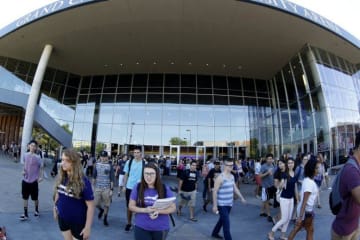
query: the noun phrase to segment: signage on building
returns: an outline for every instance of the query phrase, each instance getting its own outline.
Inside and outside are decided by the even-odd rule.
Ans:
[[[10,33],[23,26],[40,19],[52,14],[72,8],[80,6],[86,4],[102,1],[105,1],[103,0],[59,0],[45,6],[35,10],[22,17],[6,26],[2,29],[0,31],[0,38]]]
[[[322,16],[308,9],[302,7],[296,4],[286,0],[243,0],[249,2],[253,2],[268,6],[272,8],[278,9],[303,18],[319,25],[335,33],[341,37],[349,41],[357,47],[360,48],[360,40],[355,37],[336,24]]]

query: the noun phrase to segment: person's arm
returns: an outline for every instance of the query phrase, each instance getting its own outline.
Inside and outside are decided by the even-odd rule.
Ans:
[[[94,200],[89,200],[91,201],[85,201],[87,206],[86,221],[84,229],[81,231],[80,235],[84,237],[82,238],[85,240],[89,239],[91,232],[91,227],[93,220],[94,210],[95,206],[94,204]]]
[[[54,200],[53,213],[54,220],[57,221],[58,219],[58,213],[57,209],[56,204],[59,198],[58,192],[55,192],[54,196]]]
[[[179,179],[178,186],[178,192],[180,192],[182,187],[183,181],[182,179]]]
[[[232,187],[234,187],[234,191],[237,196],[239,196],[240,200],[241,198],[242,203],[246,203],[246,200],[245,199],[238,188],[234,182],[234,186]]]
[[[38,178],[38,182],[41,182],[43,180],[44,172],[44,163],[42,159],[40,159],[40,169]]]
[[[360,204],[360,186],[356,186],[358,187],[353,188],[351,191],[353,197],[358,204]]]
[[[136,201],[132,199],[130,199],[129,204],[129,209],[131,212],[138,213],[148,213],[146,214],[152,213],[156,210],[155,209],[151,207],[140,207],[136,206]]]
[[[302,200],[302,204],[300,210],[300,215],[298,216],[297,223],[300,224],[304,217],[306,204],[311,194],[311,192],[304,192],[303,198]]]
[[[217,214],[218,213],[217,200],[217,194],[219,189],[221,185],[223,180],[221,175],[219,176],[215,179],[213,193],[212,191],[213,197],[213,212]]]

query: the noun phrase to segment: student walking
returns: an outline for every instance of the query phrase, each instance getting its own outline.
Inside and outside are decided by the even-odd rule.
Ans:
[[[280,182],[278,188],[281,192],[280,196],[280,200],[281,218],[275,225],[272,229],[270,233],[268,233],[268,240],[275,240],[274,236],[276,231],[281,227],[281,235],[280,240],[286,240],[286,232],[293,213],[294,199],[297,195],[297,189],[296,184],[297,180],[296,176],[294,172],[294,168],[295,162],[293,158],[288,158],[286,165],[286,171],[280,173]]]
[[[224,240],[231,240],[232,238],[230,231],[230,220],[229,215],[233,204],[234,198],[234,193],[240,198],[243,203],[246,203],[246,201],[237,187],[235,183],[234,177],[231,173],[233,167],[234,161],[231,159],[225,159],[224,164],[224,170],[215,180],[213,192],[213,211],[215,214],[219,214],[219,218],[212,232],[212,237],[218,239],[223,239],[223,237],[219,235],[221,228],[223,228]]]
[[[29,149],[29,152],[25,153],[22,162],[24,162],[22,186],[22,196],[23,200],[24,214],[20,216],[20,220],[23,221],[28,220],[28,200],[30,196],[33,201],[35,205],[35,209],[34,216],[39,218],[39,199],[38,201],[39,190],[38,183],[42,181],[43,177],[43,163],[40,157],[37,153],[37,148],[38,144],[35,140],[31,140],[28,145]]]
[[[288,240],[293,240],[298,232],[304,227],[306,231],[306,240],[313,240],[314,226],[313,219],[314,221],[314,207],[316,199],[318,192],[318,188],[314,180],[314,177],[317,173],[319,167],[319,163],[317,162],[315,158],[313,158],[307,162],[305,166],[304,172],[305,178],[302,183],[302,187],[300,196],[302,197],[298,205],[296,222],[294,228],[288,237]]]
[[[136,240],[165,240],[170,228],[169,219],[169,214],[175,212],[176,208],[175,203],[173,203],[164,209],[157,209],[152,207],[157,199],[174,197],[171,190],[161,182],[160,173],[159,168],[153,163],[145,164],[141,180],[141,182],[134,187],[131,193],[129,204],[129,210],[135,213],[135,225],[134,234]]]
[[[95,206],[99,209],[98,218],[99,220],[104,216],[103,223],[107,227],[109,224],[107,218],[113,192],[114,182],[114,172],[112,163],[109,162],[108,155],[107,151],[100,151],[100,162],[96,163],[94,171],[93,179],[95,188]]]
[[[124,169],[125,174],[124,179],[124,186],[126,186],[125,192],[127,211],[127,223],[125,227],[125,231],[128,232],[131,230],[132,224],[132,213],[128,208],[131,192],[138,182],[142,181],[141,180],[143,169],[145,162],[142,158],[141,148],[138,146],[136,146],[133,151],[134,155],[134,159],[131,159],[126,162]]]
[[[79,153],[72,149],[65,149],[62,154],[61,165],[58,177],[55,184],[54,205],[54,218],[58,223],[61,232],[65,240],[74,240],[72,239],[86,240],[90,238],[94,211],[94,198],[91,183],[84,175]]]

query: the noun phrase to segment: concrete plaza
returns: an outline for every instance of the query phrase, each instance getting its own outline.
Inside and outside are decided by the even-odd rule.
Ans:
[[[31,200],[29,206],[29,220],[25,222],[20,222],[19,217],[23,211],[21,194],[22,164],[16,163],[10,158],[1,154],[0,159],[0,167],[1,171],[0,176],[1,187],[0,202],[0,226],[6,226],[9,240],[33,239],[34,240],[58,240],[63,239],[59,230],[57,223],[53,220],[52,213],[52,197],[54,180],[50,175],[50,164],[45,168],[49,177],[40,184],[40,196],[39,194],[40,205],[39,209],[41,214],[39,218],[33,217],[34,207]],[[263,217],[259,216],[261,202],[254,197],[254,184],[242,184],[241,190],[248,202],[245,206],[236,200],[231,213],[231,231],[233,239],[250,240],[262,240],[267,239],[267,234],[273,225]],[[210,212],[212,206],[208,206],[208,211],[206,214],[202,209],[202,199],[200,191],[197,196],[196,218],[199,220],[195,223],[189,220],[187,208],[185,208],[181,217],[174,215],[176,226],[171,228],[168,238],[169,240],[182,239],[210,239],[211,231],[217,220],[218,216]],[[91,239],[101,240],[114,239],[133,239],[133,230],[129,233],[124,232],[124,228],[126,223],[126,214],[125,201],[124,197],[118,197],[114,195],[108,219],[110,226],[105,227],[101,221],[94,217],[92,229]],[[314,240],[325,240],[330,239],[330,229],[333,218],[328,206],[328,198],[329,190],[322,190],[321,195],[322,209],[316,209]],[[166,183],[172,186],[176,186],[177,184],[175,177],[164,177]],[[305,231],[301,231],[296,238],[300,240],[305,239]],[[292,222],[288,229],[288,234],[293,227]],[[278,210],[272,209],[275,214]],[[202,188],[202,181],[200,185]]]

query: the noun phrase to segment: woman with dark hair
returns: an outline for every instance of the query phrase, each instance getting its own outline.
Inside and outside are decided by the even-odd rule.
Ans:
[[[65,149],[62,153],[62,160],[58,178],[55,184],[54,205],[54,219],[58,221],[59,227],[63,235],[64,240],[83,239],[85,240],[90,238],[91,228],[94,211],[94,197],[90,181],[84,176],[79,153],[72,149]]]
[[[318,192],[318,188],[314,180],[314,177],[317,173],[319,166],[319,164],[313,156],[306,164],[304,171],[305,178],[302,184],[301,195],[301,200],[299,204],[298,203],[297,216],[296,223],[294,228],[290,234],[287,240],[293,240],[298,232],[304,227],[306,231],[306,240],[312,240],[314,231],[313,221],[314,217],[314,207],[316,199]]]
[[[144,166],[141,182],[136,185],[131,192],[129,204],[129,210],[135,213],[135,228],[134,232],[136,240],[165,240],[170,227],[169,220],[169,214],[175,212],[176,208],[175,203],[173,203],[168,207],[164,209],[157,209],[152,207],[157,199],[174,197],[170,189],[161,182],[160,173],[159,169],[154,163],[150,163]]]
[[[285,236],[287,229],[289,223],[292,215],[294,203],[294,199],[297,195],[297,189],[296,184],[297,180],[297,176],[295,176],[294,168],[295,162],[293,158],[289,157],[287,161],[285,166],[281,166],[283,160],[279,160],[279,169],[285,168],[285,171],[280,171],[280,179],[279,183],[277,187],[281,191],[280,196],[280,206],[281,218],[275,225],[270,233],[268,233],[268,239],[273,240],[276,231],[281,227],[281,235],[280,239],[283,240],[287,239]]]

